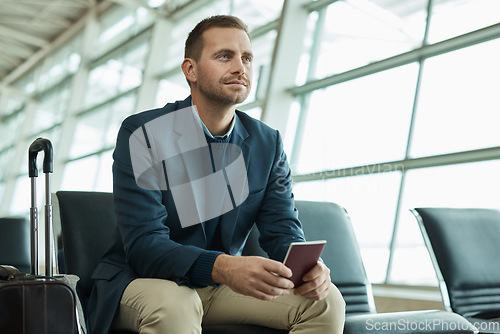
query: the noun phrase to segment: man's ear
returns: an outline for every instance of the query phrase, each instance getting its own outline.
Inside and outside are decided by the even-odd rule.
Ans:
[[[190,58],[185,58],[181,66],[183,72],[186,78],[190,83],[194,83],[197,82],[196,64],[194,60]]]

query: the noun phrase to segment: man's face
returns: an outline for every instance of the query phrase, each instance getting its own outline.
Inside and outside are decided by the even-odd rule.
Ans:
[[[234,28],[212,28],[207,30],[203,33],[204,45],[201,56],[197,64],[197,85],[200,93],[211,99],[226,105],[234,105],[242,102],[248,97],[251,88],[252,72],[252,48],[251,43],[246,33],[242,30]]]

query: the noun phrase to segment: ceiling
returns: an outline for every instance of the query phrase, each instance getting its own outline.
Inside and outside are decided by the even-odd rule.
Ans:
[[[0,0],[0,81],[36,53],[41,50],[50,48],[51,42],[68,29],[83,16],[96,1],[88,0]]]
[[[52,44],[58,37],[69,29],[93,7],[105,2],[113,2],[122,5],[136,7],[141,6],[162,13],[168,12],[189,2],[188,0],[70,0],[0,0],[0,82],[4,82],[6,77],[10,76],[8,82],[12,81],[12,75],[14,71],[27,62],[37,53],[51,50]]]

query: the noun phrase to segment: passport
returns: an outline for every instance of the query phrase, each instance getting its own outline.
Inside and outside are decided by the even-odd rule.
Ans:
[[[325,246],[327,240],[320,240],[318,241],[292,242],[289,247],[283,263],[286,266],[292,270],[292,275],[291,279],[297,289],[303,282],[302,277],[316,265]]]

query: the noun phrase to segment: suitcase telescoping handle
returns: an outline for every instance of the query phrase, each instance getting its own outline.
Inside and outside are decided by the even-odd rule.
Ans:
[[[52,259],[51,255],[52,245],[52,210],[50,192],[50,186],[49,173],[53,173],[53,151],[51,142],[47,139],[42,138],[38,138],[30,145],[28,155],[28,164],[29,176],[31,180],[31,191],[30,226],[31,260],[31,273],[38,276],[38,214],[36,196],[36,178],[38,175],[36,160],[38,152],[44,151],[43,170],[45,174],[45,276],[52,276]]]

